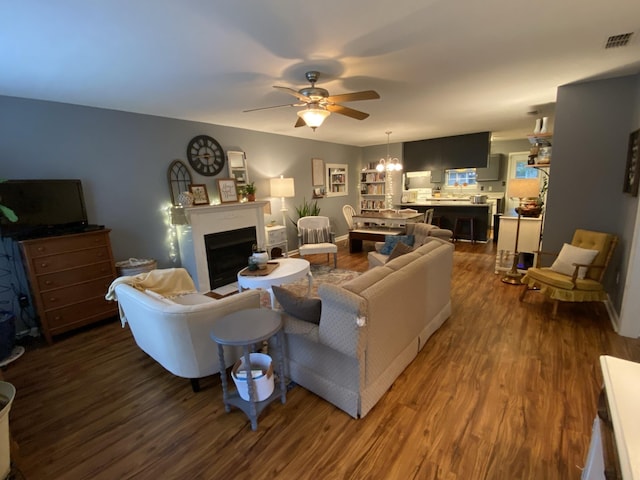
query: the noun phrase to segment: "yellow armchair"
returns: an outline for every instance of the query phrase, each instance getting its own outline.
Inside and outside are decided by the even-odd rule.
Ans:
[[[572,274],[560,273],[557,268],[537,266],[529,269],[520,282],[524,285],[519,301],[523,301],[527,292],[533,289],[537,289],[548,298],[554,301],[552,317],[556,317],[559,302],[590,302],[606,300],[606,293],[601,283],[618,241],[617,237],[611,234],[580,229],[576,229],[570,245],[583,249],[594,250],[598,252],[591,263],[579,263],[571,262]],[[546,252],[538,252],[538,262],[542,254],[549,254]]]

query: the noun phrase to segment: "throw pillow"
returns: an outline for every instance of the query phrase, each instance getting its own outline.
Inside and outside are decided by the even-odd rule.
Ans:
[[[381,254],[390,255],[394,247],[400,242],[412,247],[414,243],[414,235],[386,235],[384,244],[380,251]]]
[[[413,251],[413,247],[409,246],[402,242],[398,242],[391,252],[387,260],[387,262],[388,262],[400,256]]]
[[[320,324],[321,308],[321,300],[318,298],[307,298],[298,296],[286,289],[274,285],[272,288],[274,295],[280,304],[283,310],[290,315],[298,319],[316,324]]]
[[[590,265],[598,254],[599,252],[595,250],[586,249],[578,247],[565,243],[562,248],[557,258],[552,265],[551,269],[556,272],[571,276],[575,269],[574,264]],[[578,279],[584,279],[587,271],[587,267],[581,267],[578,271]]]
[[[299,233],[302,239],[302,243],[306,244],[327,243],[331,241],[331,232],[330,227],[316,228],[306,228],[302,227],[299,229]]]

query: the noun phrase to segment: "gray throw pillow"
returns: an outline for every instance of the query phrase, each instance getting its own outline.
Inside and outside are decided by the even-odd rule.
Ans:
[[[286,289],[274,285],[272,288],[274,295],[285,312],[294,317],[301,320],[316,324],[320,324],[321,308],[321,300],[318,298],[312,298],[300,297]]]
[[[409,246],[402,242],[398,242],[395,246],[391,252],[387,261],[388,262],[402,255],[409,253],[413,251],[413,247]]]

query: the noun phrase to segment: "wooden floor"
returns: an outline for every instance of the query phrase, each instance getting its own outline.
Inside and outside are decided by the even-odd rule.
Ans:
[[[551,305],[532,292],[524,304],[518,301],[519,288],[502,283],[494,271],[494,244],[457,243],[452,297],[454,314],[431,338],[421,353],[364,419],[356,420],[299,386],[289,392],[286,404],[274,403],[260,416],[258,431],[253,432],[245,415],[237,410],[225,414],[219,378],[204,378],[202,392],[193,394],[188,381],[172,376],[144,354],[134,343],[129,331],[113,321],[61,339],[54,346],[28,345],[26,354],[3,371],[6,380],[14,384],[18,392],[10,414],[10,428],[20,447],[19,469],[27,479],[359,479],[579,479],[587,450],[602,377],[597,358],[604,353],[640,362],[640,342],[615,335],[603,307],[596,305],[561,305],[556,319],[550,319]],[[366,271],[366,253],[350,255],[341,244],[338,267]]]

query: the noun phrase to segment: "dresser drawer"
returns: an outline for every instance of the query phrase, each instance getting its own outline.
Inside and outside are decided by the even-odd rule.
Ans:
[[[267,231],[268,235],[267,237],[269,245],[270,244],[281,243],[285,241],[287,239],[286,230],[284,229],[277,229],[279,230],[275,230]]]
[[[113,316],[117,315],[117,303],[108,301],[102,297],[97,297],[83,302],[47,312],[46,316],[48,328],[52,334],[60,333],[77,327],[86,324]]]
[[[37,258],[33,259],[33,269],[36,274],[41,274],[74,268],[85,265],[89,265],[94,263],[98,263],[111,260],[108,246],[103,246],[89,249],[80,250],[68,253]]]
[[[46,239],[38,240],[31,240],[23,242],[26,253],[31,257],[35,257],[58,254],[88,248],[109,245],[108,237],[106,233],[101,232],[94,234],[74,235],[58,237],[50,237]]]
[[[38,284],[39,288],[42,292],[75,284],[102,277],[108,277],[112,278],[113,273],[111,263],[107,260],[106,262],[95,264],[69,270],[65,270],[54,273],[42,275],[38,276]]]
[[[108,288],[112,281],[110,277],[105,277],[61,288],[47,291],[42,293],[41,297],[43,305],[46,310],[57,308],[72,304],[79,303],[88,298],[99,296],[104,296],[107,292]]]

